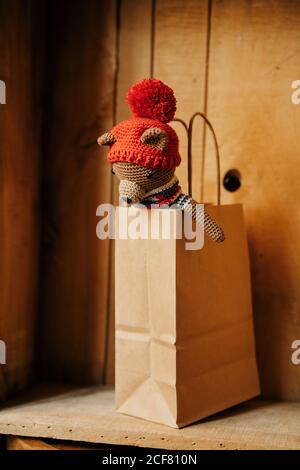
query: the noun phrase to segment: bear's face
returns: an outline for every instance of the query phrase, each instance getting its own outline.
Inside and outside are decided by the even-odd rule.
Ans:
[[[168,183],[174,175],[175,169],[173,168],[164,168],[150,169],[136,164],[124,162],[117,162],[112,165],[112,170],[116,177],[120,180],[119,189],[119,194],[123,201],[129,203],[127,204],[137,203],[143,199],[146,194]]]
[[[163,123],[158,123],[152,119],[135,117],[121,122],[110,131],[103,134],[97,140],[99,145],[105,145],[110,147],[107,157],[108,161],[113,165],[112,170],[120,181],[119,192],[122,199],[129,204],[139,202],[150,192],[168,183],[172,178],[174,174],[176,165],[180,162],[180,157],[178,151],[178,138],[174,130],[169,126]]]

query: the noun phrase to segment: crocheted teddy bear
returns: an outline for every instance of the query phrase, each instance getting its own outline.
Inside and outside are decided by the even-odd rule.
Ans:
[[[128,204],[140,203],[148,207],[155,206],[176,206],[188,213],[202,226],[210,238],[217,242],[221,242],[225,239],[223,231],[207,212],[197,210],[197,203],[189,196],[182,193],[175,171],[180,161],[178,136],[172,127],[167,124],[173,119],[176,109],[176,100],[172,89],[159,80],[153,79],[144,79],[131,87],[127,94],[127,101],[133,113],[133,117],[117,124],[111,131],[101,135],[98,139],[98,144],[111,146],[106,159],[112,164],[112,172],[120,179],[119,190],[120,197]]]

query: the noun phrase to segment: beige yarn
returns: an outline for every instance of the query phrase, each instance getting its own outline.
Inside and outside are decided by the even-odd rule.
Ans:
[[[146,196],[157,193],[171,186],[177,178],[174,175],[175,171],[174,168],[160,169],[150,170],[135,164],[134,163],[113,163],[113,171],[120,180],[119,191],[121,197],[129,198],[132,203],[136,203],[141,201]],[[202,227],[210,238],[216,242],[223,242],[225,237],[222,229],[206,211],[197,211],[197,202],[189,196],[182,207],[185,212],[192,216],[195,221]]]
[[[225,241],[225,236],[223,230],[205,210],[201,211],[197,210],[198,203],[193,199],[189,197],[189,199],[183,208],[183,210],[191,216],[204,230],[210,238],[214,241],[219,243]]]
[[[97,142],[100,146],[103,145],[111,145],[117,141],[111,132],[106,132],[98,138]]]
[[[163,129],[152,127],[144,131],[144,132],[141,137],[141,141],[145,144],[153,147],[162,151],[163,151],[166,146],[167,146],[168,140],[168,135]]]
[[[113,171],[116,175],[121,181],[125,179],[130,182],[134,182],[138,184],[143,188],[145,193],[160,187],[169,182],[172,178],[174,176],[175,170],[174,168],[156,169],[150,169],[131,163],[125,163],[122,162],[118,163],[113,163]],[[127,189],[130,189],[129,185]]]

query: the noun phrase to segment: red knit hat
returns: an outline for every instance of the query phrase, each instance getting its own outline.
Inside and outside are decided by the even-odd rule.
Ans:
[[[127,101],[133,113],[134,117],[121,122],[114,127],[109,134],[110,138],[107,143],[111,145],[107,158],[110,163],[119,162],[125,162],[134,163],[149,168],[171,168],[179,165],[180,161],[178,138],[176,132],[167,123],[173,119],[176,109],[176,100],[172,89],[159,80],[153,79],[144,79],[131,87],[127,94]]]

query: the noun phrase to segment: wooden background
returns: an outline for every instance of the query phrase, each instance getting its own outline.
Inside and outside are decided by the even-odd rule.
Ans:
[[[291,363],[291,342],[300,338],[300,270],[299,151],[300,106],[291,103],[291,82],[299,78],[300,2],[296,0],[118,0],[104,3],[99,0],[75,1],[0,0],[0,78],[7,84],[7,104],[0,106],[0,186],[1,206],[0,233],[0,339],[7,341],[7,366],[0,366],[0,395],[4,397],[25,385],[32,377],[90,383],[114,383],[113,243],[96,239],[96,208],[100,203],[116,199],[116,187],[105,159],[105,151],[89,144],[115,123],[130,115],[124,99],[128,87],[137,80],[150,76],[160,78],[174,89],[178,102],[177,116],[186,120],[196,111],[204,111],[214,124],[220,145],[222,161],[222,175],[234,167],[242,173],[242,187],[232,194],[222,188],[223,203],[243,202],[245,209],[251,256],[254,309],[258,359],[263,392],[268,397],[300,401],[300,367]],[[210,137],[199,121],[196,126],[193,160],[193,196],[199,200],[214,201],[216,196],[214,155]],[[185,190],[187,185],[186,141],[181,128],[175,125],[181,139],[182,164],[178,172]],[[205,186],[203,190],[201,171],[204,167]]]

